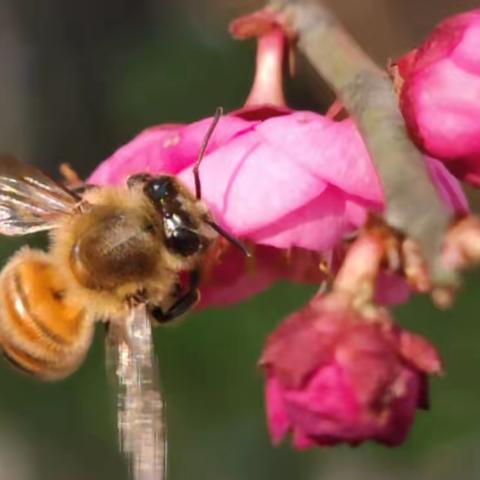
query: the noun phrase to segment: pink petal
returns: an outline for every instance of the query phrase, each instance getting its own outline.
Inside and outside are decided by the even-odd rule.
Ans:
[[[157,165],[168,165],[170,161],[173,165],[173,157],[171,154],[172,147],[178,146],[180,134],[185,127],[181,125],[175,125],[164,125],[157,127],[152,127],[142,132],[127,144],[115,151],[113,155],[98,166],[88,179],[88,183],[100,185],[116,185],[123,184],[124,180],[134,173],[148,172]]]
[[[266,227],[251,233],[249,237],[256,243],[275,246],[279,248],[290,248],[295,246],[316,251],[326,251],[333,248],[344,236],[362,225],[366,218],[367,210],[361,207],[354,209],[352,200],[347,207],[347,195],[337,188],[329,186],[318,197]],[[352,223],[350,216],[354,219]]]
[[[274,444],[278,444],[289,430],[290,424],[284,405],[283,396],[283,392],[278,382],[275,378],[269,378],[267,381],[265,390],[267,413],[267,418],[269,430]]]
[[[311,174],[350,194],[375,202],[380,202],[383,196],[378,178],[362,139],[352,120],[337,122],[312,112],[296,112],[288,116],[271,118],[256,127],[256,131],[262,136],[262,140],[283,151],[290,156],[291,162],[302,167]]]
[[[442,159],[453,173],[459,177],[476,185],[480,185],[480,60],[477,53],[480,40],[480,10],[478,9],[449,18],[440,24],[414,54],[409,54],[399,62],[410,65],[402,70],[405,82],[402,89],[401,100],[401,108],[411,135],[422,149],[430,155]]]
[[[478,13],[475,15],[471,15],[470,25],[464,32],[461,40],[452,53],[452,55],[457,65],[463,69],[477,75],[480,74],[480,59],[478,52],[480,41],[480,16]]]
[[[387,272],[381,272],[377,280],[377,284],[375,296],[375,302],[381,305],[396,305],[404,303],[408,300],[411,294],[411,291],[408,285],[404,279],[398,275]]]
[[[414,420],[422,386],[423,379],[418,373],[405,369],[403,373],[402,383],[404,384],[403,391],[401,395],[391,400],[388,413],[388,421],[379,425],[376,434],[376,440],[392,447],[402,444],[405,440],[410,430]]]
[[[429,157],[425,157],[428,170],[429,170],[432,180],[445,204],[455,213],[467,213],[469,209],[468,201],[464,192],[461,187],[459,182],[455,178],[440,161]]]
[[[313,176],[301,166],[295,165],[284,151],[264,143],[254,130],[234,139],[205,158],[201,170],[202,186],[205,200],[213,212],[216,219],[234,234],[241,236],[275,221],[319,195],[326,187],[325,182]],[[188,185],[193,186],[193,178],[190,167],[180,173],[180,178]]]
[[[332,365],[318,370],[309,383],[308,388],[296,391],[286,391],[283,396],[292,424],[310,436],[318,437],[325,436],[340,436],[345,428],[355,428],[358,420],[359,407],[344,372],[338,366]]]
[[[450,59],[446,59],[433,65],[427,70],[417,74],[411,89],[412,100],[415,104],[416,120],[426,147],[431,154],[442,158],[459,157],[480,151],[480,80],[477,76],[459,69]]]
[[[423,337],[408,331],[401,331],[400,336],[400,352],[403,357],[407,361],[417,369],[429,374],[441,374],[443,369],[441,359],[439,354],[435,347]]]
[[[207,131],[213,118],[206,118],[188,125],[164,125],[150,128],[141,133],[131,141],[119,149],[108,159],[103,162],[93,173],[88,181],[95,184],[109,185],[122,184],[130,175],[143,172],[155,174],[162,173],[175,174],[193,164],[196,160]],[[239,117],[233,116],[225,116],[220,120],[208,145],[207,153],[215,150],[239,135],[254,127],[258,122],[247,121]]]
[[[293,428],[293,445],[295,449],[300,450],[305,450],[312,447],[316,445],[316,441],[310,437],[304,434],[301,429],[297,428]]]
[[[238,249],[232,247],[207,276],[201,284],[201,299],[198,308],[205,308],[209,306],[225,306],[245,299],[269,287],[279,279],[283,260],[283,253],[271,247],[261,246],[256,246],[254,250],[255,259],[252,265]]]

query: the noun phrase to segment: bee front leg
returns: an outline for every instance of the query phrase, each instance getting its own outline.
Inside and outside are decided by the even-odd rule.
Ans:
[[[190,275],[190,283],[188,291],[180,296],[174,303],[172,306],[165,311],[159,306],[151,306],[150,312],[154,319],[159,323],[166,323],[175,319],[185,314],[197,303],[200,298],[199,290],[198,288],[200,279],[198,271],[193,271]]]

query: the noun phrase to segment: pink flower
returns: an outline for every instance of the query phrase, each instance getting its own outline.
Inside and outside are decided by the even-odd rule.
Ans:
[[[346,235],[364,224],[368,207],[377,211],[383,209],[383,194],[375,171],[360,135],[351,119],[337,122],[312,112],[293,112],[261,120],[246,120],[237,112],[223,117],[213,136],[201,166],[202,191],[217,220],[234,234],[261,244],[282,248],[299,247],[315,250],[329,250]],[[211,118],[188,125],[179,127],[155,127],[145,131],[100,165],[90,178],[90,182],[98,184],[122,184],[130,175],[140,172],[177,174],[188,185],[193,186],[192,168]],[[446,203],[454,209],[466,210],[466,201],[457,183],[436,160],[426,158],[427,165]]]
[[[325,280],[327,272],[320,269],[319,264],[327,262],[321,253],[303,249],[293,248],[287,251],[267,246],[250,244],[250,248],[253,252],[253,258],[246,259],[240,251],[222,241],[218,250],[214,248],[205,265],[203,270],[200,307],[206,307],[212,305],[226,305],[238,302],[269,287],[275,282],[283,279],[299,283],[320,284]],[[390,303],[398,303],[405,298],[405,291],[395,292],[393,298],[388,296],[386,300],[394,300]]]
[[[335,122],[313,112],[293,112],[261,120],[244,120],[239,112],[222,117],[201,166],[202,189],[205,200],[212,210],[215,218],[233,234],[260,244],[286,249],[294,246],[314,250],[327,250],[336,245],[343,236],[361,226],[365,220],[367,208],[381,209],[383,199],[376,173],[359,135],[351,121]],[[93,173],[89,181],[99,184],[121,184],[128,176],[140,172],[177,174],[186,184],[193,186],[192,168],[197,156],[201,142],[211,119],[207,119],[183,127],[150,129],[119,150]]]
[[[217,222],[233,234],[263,248],[257,251],[267,253],[270,260],[259,259],[255,276],[244,278],[241,283],[250,286],[245,292],[236,282],[232,282],[231,294],[236,288],[237,294],[231,301],[235,301],[267,287],[277,280],[279,263],[272,263],[271,257],[279,258],[276,249],[287,250],[295,247],[316,252],[329,252],[347,235],[362,226],[370,209],[380,211],[383,207],[383,196],[378,179],[360,135],[351,120],[336,122],[311,112],[294,112],[260,120],[245,120],[239,112],[223,117],[213,137],[201,166],[202,193]],[[192,168],[210,119],[206,119],[186,126],[149,129],[117,152],[94,172],[89,181],[98,184],[120,184],[130,175],[140,172],[176,174],[193,188]],[[441,164],[431,159],[426,159],[433,177],[446,202],[455,210],[467,210],[465,198],[456,183]],[[223,271],[245,272],[246,259],[223,256],[232,267],[222,267]],[[221,294],[221,298],[226,301],[229,296]]]
[[[394,447],[404,441],[411,427],[417,408],[428,408],[426,374],[440,374],[441,363],[434,347],[424,338],[395,326],[384,309],[372,310],[368,316],[354,309],[348,296],[338,292],[323,296],[317,296],[303,309],[293,314],[268,338],[260,363],[266,374],[266,395],[268,423],[273,442],[278,443],[288,432],[292,432],[294,447],[302,449],[317,445],[324,446],[345,443],[356,445],[366,440],[372,440]]]
[[[480,61],[478,53],[480,46],[480,8],[450,18],[439,25],[419,48],[408,54],[399,61],[400,74],[405,78],[401,96],[401,108],[411,135],[421,148],[430,155],[440,158],[455,175],[476,185],[480,185]]]

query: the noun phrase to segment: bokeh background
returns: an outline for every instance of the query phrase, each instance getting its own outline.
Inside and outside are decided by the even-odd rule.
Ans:
[[[67,160],[85,177],[95,165],[148,125],[165,122],[188,122],[211,114],[219,104],[230,110],[242,106],[253,71],[254,45],[230,40],[227,31],[228,20],[259,5],[255,0],[134,0],[70,1],[0,0],[0,150],[11,152],[56,175],[57,166]],[[266,336],[285,315],[305,303],[314,289],[284,283],[235,307],[192,314],[181,326],[156,330],[156,341],[168,405],[171,479],[248,480],[283,479],[322,480],[446,480],[456,477],[467,480],[480,478],[480,379],[480,336],[478,278],[471,275],[453,311],[436,312],[426,298],[417,298],[395,312],[401,324],[428,335],[441,349],[448,369],[446,375],[432,383],[432,411],[420,414],[409,441],[395,451],[375,445],[298,453],[285,446],[272,448],[265,428],[261,376],[255,366]],[[89,358],[76,375],[58,384],[40,384],[0,364],[0,480],[73,480],[128,479],[124,462],[117,450],[114,413],[104,369],[102,334],[99,330]],[[442,17],[478,5],[474,0],[332,0],[328,1],[368,51],[381,63],[414,46]],[[300,58],[297,78],[288,83],[288,95],[291,106],[324,111],[332,96]],[[1,263],[18,248],[21,242],[0,238]],[[28,239],[33,245],[44,242],[41,236]]]

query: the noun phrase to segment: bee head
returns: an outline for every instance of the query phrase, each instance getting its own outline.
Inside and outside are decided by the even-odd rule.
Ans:
[[[131,189],[141,184],[145,195],[152,203],[162,217],[166,243],[167,248],[173,253],[187,257],[204,251],[216,236],[220,235],[227,239],[230,243],[241,250],[247,256],[251,256],[244,245],[214,222],[206,206],[200,199],[198,194],[195,196],[173,176],[163,175],[154,177],[148,174],[137,174],[128,179],[127,184]]]
[[[167,247],[174,253],[187,257],[200,252],[206,248],[217,235],[221,235],[233,245],[241,250],[247,257],[251,255],[244,245],[214,222],[205,205],[201,202],[202,192],[199,172],[199,168],[205,154],[210,139],[223,113],[221,106],[216,111],[202,143],[197,160],[193,166],[193,173],[195,184],[195,196],[174,177],[166,175],[153,177],[148,174],[138,174],[129,178],[127,182],[128,186],[133,187],[141,181],[144,193],[162,215]]]
[[[204,251],[216,236],[216,232],[206,223],[211,220],[207,210],[202,201],[197,200],[175,177],[165,175],[157,176],[151,176],[147,174],[140,174],[129,178],[127,183],[130,188],[135,188],[140,184],[144,194],[153,205],[157,212],[161,215],[166,247],[172,253],[184,257],[189,257]]]

